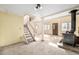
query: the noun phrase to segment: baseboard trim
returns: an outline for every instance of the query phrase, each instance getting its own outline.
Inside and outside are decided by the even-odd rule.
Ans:
[[[0,47],[0,49],[11,46],[21,43],[24,43],[24,41],[20,41],[22,42],[18,42],[11,44],[3,46]]]

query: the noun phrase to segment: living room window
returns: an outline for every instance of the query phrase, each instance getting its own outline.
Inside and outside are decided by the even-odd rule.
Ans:
[[[71,29],[71,23],[69,22],[66,22],[62,23],[62,31],[64,32],[72,30]]]

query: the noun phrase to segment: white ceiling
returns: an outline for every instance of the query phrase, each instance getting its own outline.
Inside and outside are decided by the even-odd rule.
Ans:
[[[25,14],[34,15],[43,16],[41,17],[51,15],[64,11],[74,8],[79,6],[78,4],[41,4],[42,8],[43,9],[38,10],[34,10],[34,7],[37,5],[35,4],[0,4],[0,11],[11,13],[18,14],[16,15],[24,16]]]

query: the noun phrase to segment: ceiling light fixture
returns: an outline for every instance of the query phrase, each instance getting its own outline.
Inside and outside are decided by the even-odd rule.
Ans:
[[[37,4],[34,9],[36,10],[41,9],[42,9],[42,8],[41,4]]]

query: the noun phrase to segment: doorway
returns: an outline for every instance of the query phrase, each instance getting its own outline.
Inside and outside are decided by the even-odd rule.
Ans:
[[[58,35],[58,23],[53,23],[52,26],[52,34],[54,35]]]

